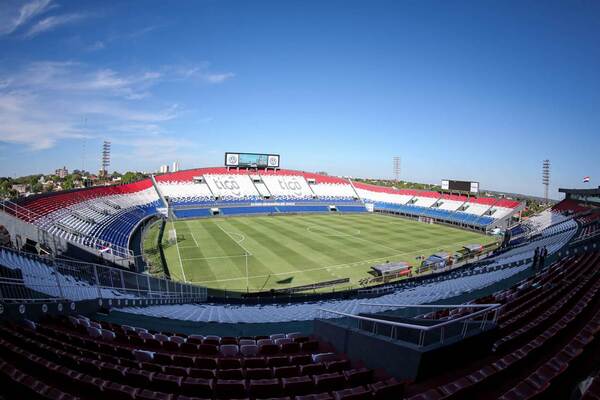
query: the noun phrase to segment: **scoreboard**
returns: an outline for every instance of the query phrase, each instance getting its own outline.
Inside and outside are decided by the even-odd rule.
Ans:
[[[479,182],[466,181],[452,180],[442,180],[441,185],[442,190],[457,191],[467,192],[474,193],[479,193]]]
[[[255,168],[279,168],[280,164],[280,156],[276,154],[243,153],[226,152],[225,155],[225,166],[230,167]]]

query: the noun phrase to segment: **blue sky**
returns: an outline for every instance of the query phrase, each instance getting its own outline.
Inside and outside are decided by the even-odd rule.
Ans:
[[[156,170],[160,164],[179,160],[183,168],[222,165],[224,151],[280,152],[283,167],[365,177],[392,177],[392,156],[401,155],[403,179],[437,183],[443,178],[479,180],[483,188],[542,195],[541,160],[552,160],[552,196],[559,199],[558,186],[582,186],[582,176],[592,176],[590,187],[600,185],[600,2],[588,0],[576,1],[256,1],[145,1],[113,2],[48,0],[0,1],[0,177],[51,171],[60,166],[97,170],[102,140],[113,141],[112,170]]]

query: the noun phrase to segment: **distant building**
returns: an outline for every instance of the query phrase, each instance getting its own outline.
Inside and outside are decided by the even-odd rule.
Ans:
[[[42,183],[44,191],[45,190],[49,190],[54,188],[54,182],[51,180],[46,180],[48,181],[40,182],[41,183]]]
[[[159,173],[168,173],[169,171],[169,165],[165,164],[166,165],[161,165],[159,169]]]
[[[62,179],[66,177],[69,173],[68,174],[68,170],[64,165],[63,167],[55,170],[55,175]]]
[[[177,161],[175,161],[174,163],[173,161],[172,168],[171,172],[178,172],[180,169],[180,163]]]
[[[14,190],[21,195],[27,193],[28,189],[28,185],[26,184],[13,184],[12,187],[13,191]]]

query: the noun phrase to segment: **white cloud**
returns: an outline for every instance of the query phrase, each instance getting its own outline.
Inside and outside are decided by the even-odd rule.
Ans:
[[[94,127],[104,135],[110,133],[110,126],[129,124],[154,124],[154,131],[160,130],[160,124],[176,118],[179,114],[180,108],[177,104],[164,105],[131,103],[127,98],[140,97],[163,75],[157,72],[149,71],[128,75],[108,69],[90,69],[81,63],[68,62],[41,62],[33,63],[12,74],[0,77],[0,142],[24,145],[33,150],[48,149],[61,140],[94,136],[93,131],[84,128],[82,122],[85,117],[98,121]]]
[[[198,66],[190,66],[186,67],[178,66],[173,66],[167,67],[168,70],[172,70],[174,74],[184,79],[193,79],[210,84],[219,84],[235,77],[236,75],[231,72],[210,72],[210,63],[202,63]]]
[[[147,71],[130,75],[126,75],[110,69],[101,69],[91,70],[85,65],[71,61],[63,62],[44,61],[31,63],[20,72],[4,79],[0,75],[0,82],[9,82],[14,87],[36,88],[36,90],[73,91],[85,92],[90,91],[118,96],[128,99],[140,99],[148,96],[148,89],[162,77],[161,73],[154,71]]]
[[[3,0],[0,5],[0,35],[7,35],[12,33],[36,17],[46,12],[52,8],[51,0],[34,0],[23,3],[22,1],[15,1]]]
[[[222,73],[218,74],[207,74],[203,75],[203,78],[209,83],[216,84],[221,83],[225,81],[234,77],[235,77],[235,74],[231,73]]]
[[[148,34],[153,32],[162,27],[162,25],[151,25],[126,33],[112,34],[106,37],[101,40],[98,40],[93,43],[85,48],[86,51],[97,51],[102,50],[109,46],[111,43],[116,42],[122,43],[124,42],[135,41],[144,36]]]
[[[61,26],[71,24],[79,21],[87,17],[86,15],[78,13],[74,13],[70,14],[67,14],[51,16],[45,18],[41,20],[36,23],[26,32],[25,37],[30,38],[35,36],[41,33],[53,30]]]
[[[169,121],[178,117],[178,106],[174,104],[159,110],[143,110],[129,107],[117,102],[91,102],[77,106],[78,113],[87,114],[92,114],[101,115],[124,121],[150,123],[156,123]]]
[[[22,145],[31,150],[50,149],[62,140],[92,137],[115,137],[134,150],[136,156],[146,156],[158,159],[161,152],[173,157],[177,152],[188,152],[191,144],[170,138],[169,123],[189,111],[178,104],[167,102],[152,95],[154,86],[159,83],[166,84],[188,79],[193,82],[198,74],[186,78],[169,67],[145,71],[122,71],[105,68],[92,68],[86,64],[70,61],[44,61],[31,63],[16,69],[12,73],[0,72],[0,142]],[[208,69],[201,67],[203,75]]]
[[[52,147],[59,139],[74,138],[81,138],[86,136],[85,132],[74,127],[68,117],[56,114],[50,109],[45,109],[39,104],[40,100],[37,96],[24,92],[0,93],[0,140],[4,142],[23,144],[34,150],[39,150]]]

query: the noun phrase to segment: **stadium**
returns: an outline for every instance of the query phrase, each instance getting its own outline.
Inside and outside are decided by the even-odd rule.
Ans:
[[[17,384],[23,396],[49,398],[158,398],[347,399],[523,398],[566,395],[565,384],[598,360],[598,241],[599,225],[598,190],[564,190],[566,199],[524,221],[520,216],[525,204],[509,199],[477,195],[477,182],[443,180],[440,191],[406,190],[359,182],[352,179],[279,168],[279,154],[226,153],[225,165],[158,174],[134,183],[68,191],[4,201],[0,218],[11,244],[0,251],[2,278],[2,325],[3,378]],[[440,369],[440,357],[457,372],[450,374]]]
[[[600,400],[600,59],[600,1],[595,1],[225,0],[166,1],[0,0],[0,400]]]

